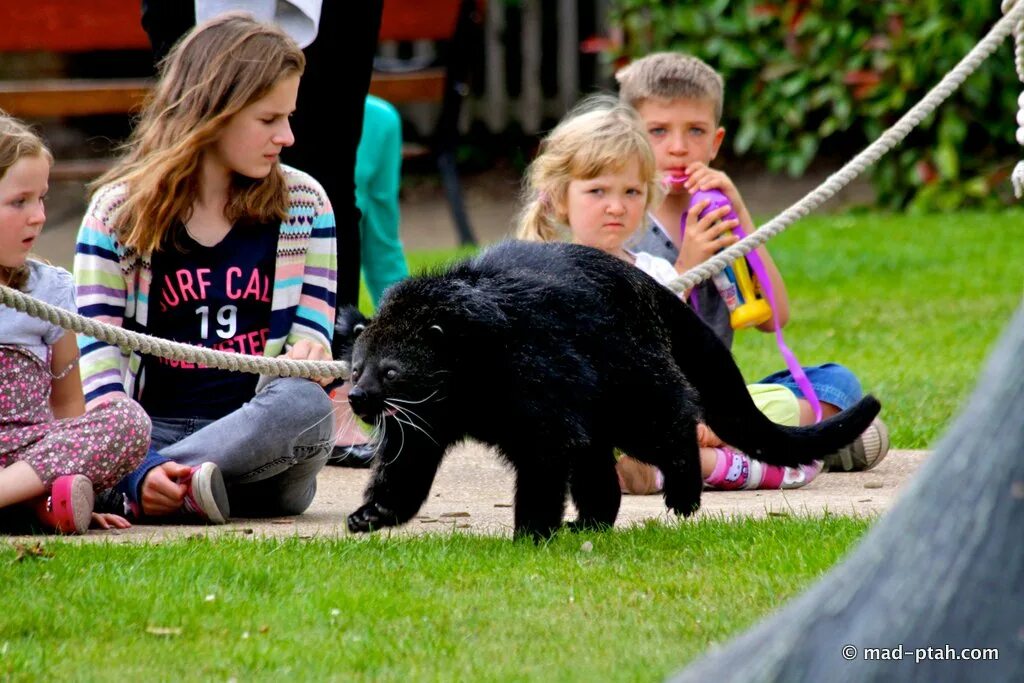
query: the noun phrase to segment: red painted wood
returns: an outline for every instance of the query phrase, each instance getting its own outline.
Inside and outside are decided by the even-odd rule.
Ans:
[[[149,49],[148,39],[141,27],[140,0],[14,0],[0,3],[0,52],[46,51],[59,52],[124,49]],[[460,0],[384,0],[380,36],[380,40],[442,40],[450,37],[456,25]]]
[[[149,49],[149,42],[141,26],[140,0],[9,0],[0,3],[0,52],[46,51],[59,52],[78,52],[96,50],[134,49]]]
[[[383,41],[388,40],[404,41],[411,40],[443,40],[451,37],[455,29],[460,4],[460,0],[384,0],[379,39]]]

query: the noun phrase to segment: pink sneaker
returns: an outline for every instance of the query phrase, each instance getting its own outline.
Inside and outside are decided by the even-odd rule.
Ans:
[[[92,482],[83,474],[59,476],[54,482],[50,494],[39,497],[32,501],[31,505],[40,523],[52,531],[65,534],[84,534],[90,526],[94,503],[94,494]]]
[[[195,515],[215,524],[224,524],[230,515],[229,503],[223,477],[217,465],[212,462],[206,462],[192,468],[190,474],[178,483],[188,484],[188,488],[182,507],[183,512]]]

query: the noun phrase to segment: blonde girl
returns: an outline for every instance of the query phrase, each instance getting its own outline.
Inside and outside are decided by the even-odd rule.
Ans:
[[[656,205],[663,195],[651,149],[634,110],[609,96],[595,96],[582,101],[541,143],[539,153],[528,169],[524,190],[524,207],[519,216],[518,238],[533,241],[569,240],[604,250],[632,262],[634,257],[623,248],[626,241],[639,226],[647,210]]]
[[[539,152],[527,173],[524,208],[520,215],[518,235],[521,239],[540,241],[567,240],[601,250],[633,264],[664,285],[680,275],[675,264],[649,253],[629,250],[626,243],[641,228],[647,214],[663,197],[655,159],[640,118],[632,108],[609,96],[596,96],[583,101],[542,141]],[[717,488],[795,488],[810,483],[820,470],[820,464],[794,468],[766,465],[724,445],[704,424],[698,427],[702,472],[707,486]],[[774,421],[791,425],[799,424],[799,408],[795,394],[780,385],[749,385],[755,403]],[[622,490],[628,493],[656,493],[662,489],[662,477],[657,468],[624,455],[616,464]]]
[[[93,514],[94,489],[110,489],[142,460],[149,444],[150,423],[139,404],[122,397],[86,414],[78,363],[78,352],[74,333],[0,305],[0,516],[6,521],[23,520],[25,511],[46,529],[66,533],[83,533],[92,521],[102,528],[130,526],[124,518],[110,514]],[[0,113],[0,283],[74,313],[74,288],[70,273],[29,257],[29,252],[45,221],[44,203],[52,157],[44,143],[21,122]]]

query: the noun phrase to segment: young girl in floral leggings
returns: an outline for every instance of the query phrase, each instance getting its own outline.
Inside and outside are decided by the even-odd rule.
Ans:
[[[142,460],[149,446],[150,424],[147,415],[135,401],[121,400],[86,413],[79,371],[75,334],[0,304],[0,517],[9,518],[11,512],[30,512],[45,529],[65,533],[83,533],[93,521],[102,528],[129,526],[122,517],[111,514],[93,514],[94,490],[109,489]],[[47,303],[75,312],[74,283],[69,272],[28,258],[28,254],[45,221],[44,201],[52,157],[42,141],[20,122],[0,113],[0,284],[17,289]]]

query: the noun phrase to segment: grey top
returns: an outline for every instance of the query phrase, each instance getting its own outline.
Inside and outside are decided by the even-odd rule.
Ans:
[[[48,347],[56,343],[67,332],[60,327],[5,306],[0,305],[0,345],[13,345],[22,347],[37,356],[44,363],[48,362]],[[23,292],[35,298],[73,313],[77,312],[73,279],[71,274],[63,268],[52,266],[31,259],[27,261],[29,268],[29,277]]]
[[[715,332],[730,349],[734,332],[731,326],[728,308],[712,281],[706,280],[695,287],[697,298],[697,311],[700,316]],[[637,232],[628,242],[627,248],[635,252],[644,252],[675,263],[680,252],[665,229],[652,215],[648,214],[648,225]]]

